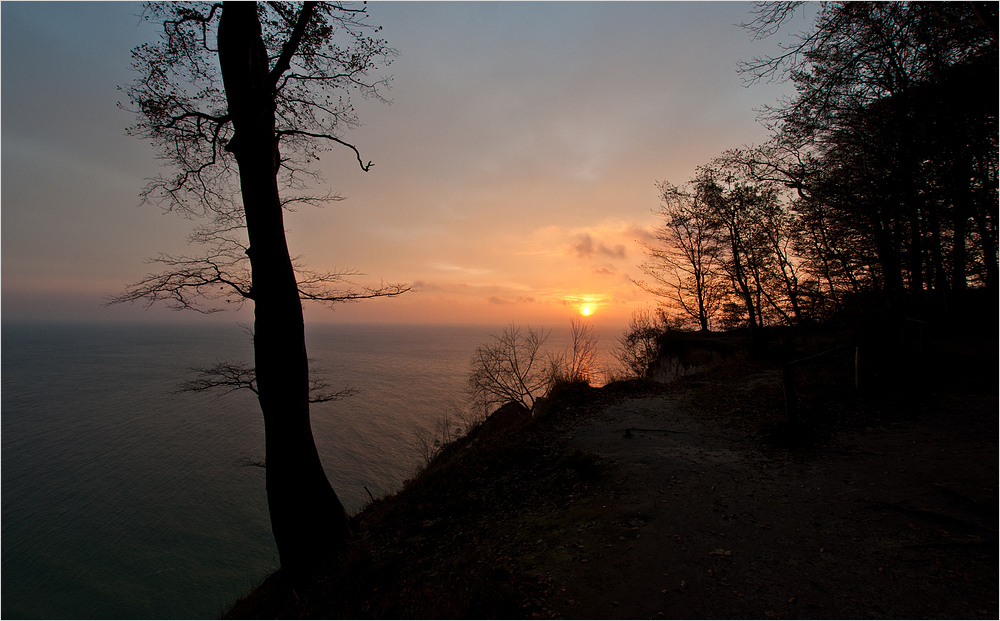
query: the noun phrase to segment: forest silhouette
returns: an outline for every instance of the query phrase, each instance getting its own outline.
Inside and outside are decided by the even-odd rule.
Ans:
[[[997,78],[996,5],[975,3],[848,3],[823,6],[813,30],[784,46],[782,55],[742,63],[742,75],[751,82],[778,77],[792,80],[796,96],[761,112],[774,136],[761,146],[734,148],[698,168],[695,178],[684,184],[661,182],[660,223],[643,269],[653,282],[641,284],[664,299],[673,325],[703,329],[794,325],[825,321],[850,303],[896,307],[909,304],[946,304],[970,289],[997,290]],[[758,37],[772,34],[792,15],[796,3],[766,3],[746,27]]]

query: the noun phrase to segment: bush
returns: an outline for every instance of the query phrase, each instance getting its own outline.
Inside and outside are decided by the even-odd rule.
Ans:
[[[617,347],[612,352],[621,365],[627,377],[636,378],[646,378],[650,366],[658,357],[659,353],[657,338],[668,330],[667,323],[662,311],[652,312],[647,308],[641,308],[633,312],[629,326],[619,338]]]

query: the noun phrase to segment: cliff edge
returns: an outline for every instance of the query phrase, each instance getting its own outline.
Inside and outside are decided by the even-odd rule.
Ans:
[[[971,356],[961,343],[947,350],[962,358],[941,358],[923,373],[860,395],[851,390],[850,361],[830,355],[798,374],[798,424],[787,425],[783,386],[786,365],[764,358],[729,357],[719,366],[666,384],[623,382],[600,388],[574,387],[554,396],[541,418],[510,410],[448,448],[398,494],[374,502],[354,519],[359,535],[336,569],[306,584],[292,584],[278,572],[233,606],[227,617],[496,618],[995,618],[997,614],[997,525],[998,401],[995,342],[982,357]]]

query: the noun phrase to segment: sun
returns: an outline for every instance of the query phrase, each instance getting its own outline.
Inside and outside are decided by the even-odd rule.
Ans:
[[[579,309],[580,314],[586,317],[592,315],[595,309],[589,304],[581,305],[580,310]]]

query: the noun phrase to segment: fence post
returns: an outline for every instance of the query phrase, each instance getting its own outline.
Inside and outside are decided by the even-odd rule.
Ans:
[[[860,391],[860,346],[856,346],[855,351],[855,362],[854,366],[855,382],[855,391],[858,392]]]
[[[794,381],[793,365],[789,364],[785,364],[783,370],[783,384],[786,413],[786,417],[789,423],[797,422],[798,417]]]

